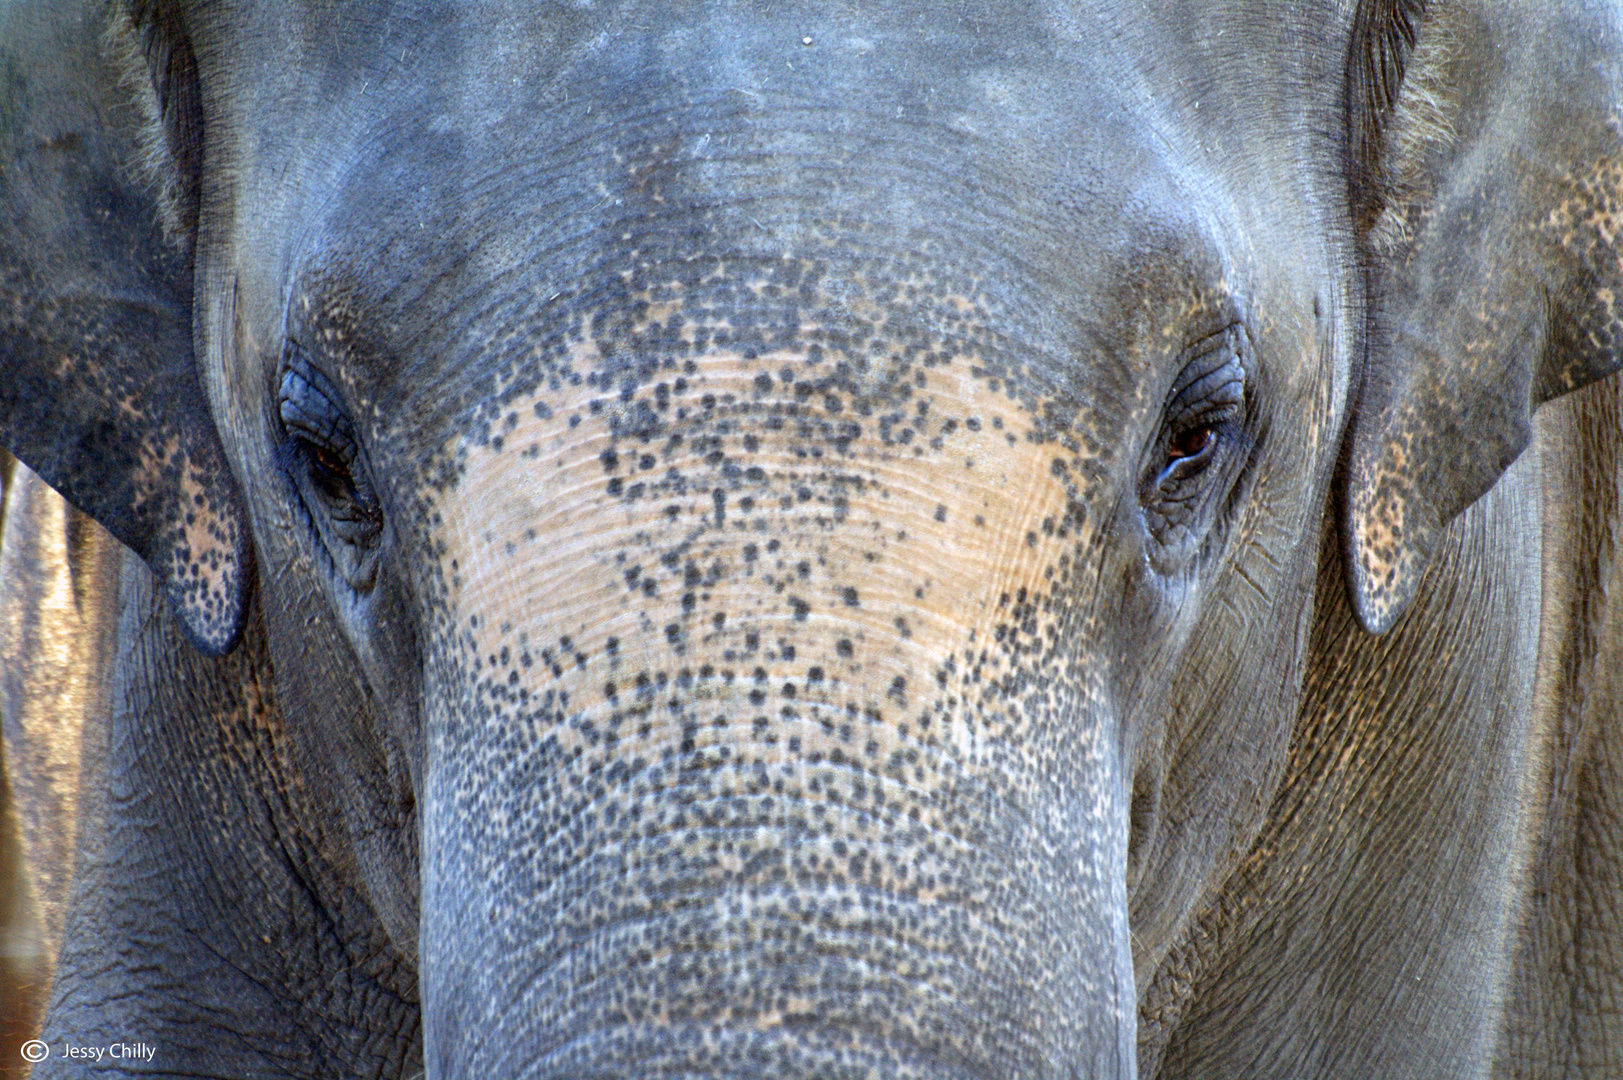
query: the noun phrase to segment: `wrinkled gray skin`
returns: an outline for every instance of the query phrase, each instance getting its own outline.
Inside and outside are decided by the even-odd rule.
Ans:
[[[27,681],[6,682],[7,732],[47,911],[62,940],[37,1077],[79,1075],[59,1047],[143,1040],[156,1056],[100,1068],[188,1076],[1357,1077],[1610,1076],[1622,1071],[1619,778],[1618,388],[1623,180],[1619,10],[1604,3],[1123,4],[717,3],[347,5],[7,5],[0,37],[0,438],[134,555],[79,540],[14,552],[8,656],[57,640],[85,704],[52,724]],[[47,580],[78,581],[73,643],[41,621]]]

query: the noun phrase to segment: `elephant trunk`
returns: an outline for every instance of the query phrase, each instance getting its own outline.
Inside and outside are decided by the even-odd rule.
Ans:
[[[818,749],[817,731],[844,721],[809,707],[771,743],[749,722],[671,724],[604,764],[550,736],[523,749],[461,747],[455,767],[435,769],[425,811],[426,868],[421,942],[429,1076],[978,1077],[1133,1077],[1136,1009],[1124,890],[1125,832],[1120,786],[1107,775],[1077,777],[1072,797],[1036,816],[1009,802],[1009,793],[938,760],[927,764],[931,788]],[[516,793],[537,788],[546,793],[529,802]]]
[[[590,319],[552,362],[558,378],[512,388],[491,421],[446,449],[432,495],[434,578],[419,589],[437,613],[424,668],[422,959],[426,1048],[432,1076],[1133,1076],[1136,1009],[1125,900],[1129,773],[1097,617],[1097,515],[1078,504],[1079,455],[1027,431],[1019,405],[947,336],[926,352],[897,326],[858,333],[855,279],[824,314],[741,344],[743,315],[722,326],[721,305],[777,296],[773,266],[742,260],[667,269],[694,279],[638,315],[674,329],[669,362],[653,343],[627,350],[605,343],[613,318]],[[800,279],[795,303],[826,287]]]

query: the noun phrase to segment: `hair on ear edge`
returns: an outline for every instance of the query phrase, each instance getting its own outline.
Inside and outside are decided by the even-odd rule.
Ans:
[[[150,11],[139,25],[127,4],[108,3],[107,18],[101,40],[102,53],[118,74],[125,100],[137,117],[134,158],[127,163],[133,178],[152,192],[163,239],[183,255],[190,256],[198,220],[201,131],[195,61],[183,38],[172,37]]]
[[[1345,66],[1344,121],[1348,163],[1347,176],[1354,223],[1360,235],[1366,233],[1382,207],[1382,158],[1386,140],[1410,58],[1428,5],[1426,0],[1361,0],[1355,12]]]

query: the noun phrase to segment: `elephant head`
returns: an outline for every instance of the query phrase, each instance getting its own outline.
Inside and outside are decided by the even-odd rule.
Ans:
[[[780,6],[740,3],[380,6],[131,4],[128,10],[11,11],[7,46],[7,226],[0,226],[0,431],[19,457],[143,556],[194,645],[220,654],[250,626],[251,663],[273,689],[297,788],[331,820],[287,823],[283,834],[341,836],[345,911],[361,910],[417,987],[427,1075],[1134,1076],[1139,993],[1258,835],[1282,774],[1303,678],[1323,529],[1341,479],[1350,588],[1370,629],[1388,627],[1411,596],[1439,531],[1516,457],[1536,403],[1617,368],[1615,205],[1620,192],[1615,14],[1376,2],[1261,12],[1248,3],[1130,12],[1105,4]],[[345,1068],[411,1057],[415,1029],[393,1009],[385,1032],[358,1020]],[[60,1033],[111,996],[81,964],[60,982],[52,1022]],[[229,1028],[204,1000],[165,1015]]]

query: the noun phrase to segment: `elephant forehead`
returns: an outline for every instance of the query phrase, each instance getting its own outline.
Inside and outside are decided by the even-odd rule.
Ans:
[[[458,447],[459,479],[436,496],[438,572],[457,660],[503,701],[549,700],[560,716],[621,706],[686,681],[685,700],[822,703],[907,716],[920,713],[970,669],[988,680],[1059,663],[1055,650],[998,651],[1012,635],[1054,641],[1059,614],[1053,600],[1096,537],[1101,468],[1079,441],[1040,436],[1030,411],[968,358],[825,380],[808,349],[741,352],[715,347],[624,392],[591,385],[544,387],[510,400],[488,438]],[[600,345],[588,335],[570,347],[575,370],[602,370]]]

